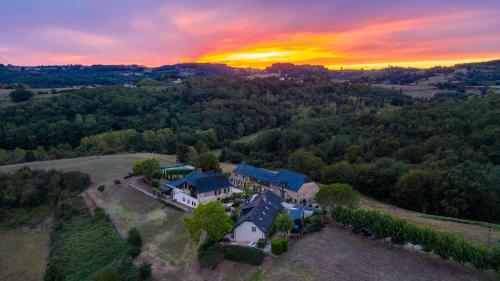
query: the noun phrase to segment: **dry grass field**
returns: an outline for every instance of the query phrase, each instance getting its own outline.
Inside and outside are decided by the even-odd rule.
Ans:
[[[0,231],[0,280],[5,281],[33,281],[42,280],[45,268],[49,250],[50,239],[51,219],[49,218],[39,225],[34,227],[24,227],[8,230],[4,229]]]
[[[46,161],[41,161],[17,164],[14,165],[0,166],[0,172],[10,172],[18,169],[24,166],[29,166],[33,169],[43,169],[47,170],[52,168],[65,171],[80,171],[91,175],[92,180],[95,184],[106,181],[112,181],[115,179],[119,179],[128,174],[131,170],[134,162],[137,160],[149,158],[157,158],[164,164],[175,162],[175,156],[162,155],[147,153],[132,153],[130,154],[123,154],[99,156],[82,157],[70,159],[62,159]]]

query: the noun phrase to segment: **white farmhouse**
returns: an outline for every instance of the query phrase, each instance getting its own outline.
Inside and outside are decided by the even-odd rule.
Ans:
[[[161,188],[165,191],[171,191],[173,200],[195,209],[200,204],[207,203],[211,201],[223,199],[232,195],[232,186],[227,177],[221,174],[217,174],[213,172],[205,172],[194,171],[185,177],[166,184]]]
[[[256,196],[249,202],[245,205],[241,211],[241,214],[233,230],[233,240],[239,242],[256,242],[260,239],[266,239],[269,231],[273,223],[276,216],[285,209],[282,205],[282,199],[271,191],[268,190],[263,193]]]

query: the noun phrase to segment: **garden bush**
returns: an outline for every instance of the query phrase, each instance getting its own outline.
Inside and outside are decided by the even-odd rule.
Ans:
[[[142,246],[142,238],[137,228],[133,227],[128,231],[127,238],[128,247],[127,248],[127,252],[130,256],[135,257],[140,254]]]
[[[97,189],[99,192],[103,192],[105,189],[105,185],[99,185]]]
[[[222,246],[215,242],[209,239],[202,243],[198,249],[198,257],[201,265],[208,268],[215,269],[218,264],[224,260],[224,252]]]
[[[271,242],[271,249],[272,253],[276,255],[280,255],[284,252],[283,250],[283,246],[282,239],[273,239]]]
[[[323,227],[324,226],[323,217],[319,214],[315,214],[311,216],[306,218],[304,221],[304,234],[316,232],[320,231]]]
[[[263,263],[264,255],[263,250],[248,247],[233,245],[224,245],[223,248],[224,253],[224,257],[229,260],[243,263],[255,266],[259,266]]]
[[[257,247],[261,249],[265,248],[266,244],[267,244],[267,240],[265,239],[259,239],[257,243]]]

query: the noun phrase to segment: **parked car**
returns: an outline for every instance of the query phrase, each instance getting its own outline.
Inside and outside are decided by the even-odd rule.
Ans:
[[[256,242],[252,242],[248,243],[248,246],[254,248],[256,247]]]

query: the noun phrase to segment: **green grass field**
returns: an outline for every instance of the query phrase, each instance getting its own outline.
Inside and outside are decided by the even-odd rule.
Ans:
[[[112,223],[106,216],[100,217],[92,217],[81,199],[76,199],[72,205],[72,208],[79,210],[64,218],[56,218],[56,224],[61,225],[54,230],[52,237],[52,242],[49,262],[61,275],[67,281],[90,281],[95,280],[95,275],[102,269],[110,264],[117,263],[126,255],[127,246],[125,241],[119,236]]]

